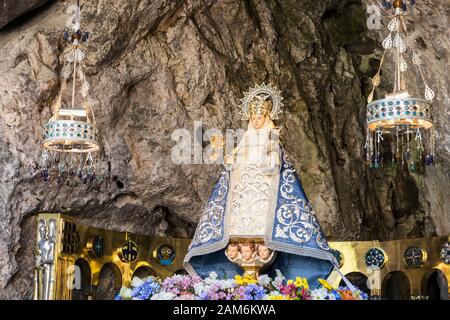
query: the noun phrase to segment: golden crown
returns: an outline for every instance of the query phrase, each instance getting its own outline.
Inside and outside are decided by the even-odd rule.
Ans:
[[[249,109],[250,115],[262,115],[267,116],[270,112],[272,109],[272,103],[271,101],[256,99],[251,102],[250,105]]]
[[[282,108],[283,104],[282,102],[283,98],[280,91],[276,87],[269,85],[265,85],[264,83],[260,85],[256,85],[247,92],[246,92],[244,97],[241,101],[241,110],[242,120],[248,120],[252,114],[262,114],[270,116],[271,119],[278,119],[278,115],[282,112]]]

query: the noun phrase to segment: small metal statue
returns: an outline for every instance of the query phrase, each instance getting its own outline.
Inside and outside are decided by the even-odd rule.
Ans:
[[[56,240],[56,220],[51,218],[48,222],[48,227],[46,220],[40,220],[38,229],[39,231],[39,236],[37,244],[37,250],[35,264],[35,277],[34,279],[35,285],[34,300],[50,300],[53,298],[54,284],[55,284],[54,269],[55,246]]]

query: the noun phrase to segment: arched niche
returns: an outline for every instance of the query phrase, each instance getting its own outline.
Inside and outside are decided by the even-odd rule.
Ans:
[[[367,294],[370,295],[370,290],[368,286],[368,277],[364,274],[360,272],[351,272],[345,275],[345,277],[355,286]],[[339,286],[346,286],[346,285],[343,279],[339,282]]]
[[[110,262],[103,265],[99,273],[98,282],[95,298],[98,300],[114,300],[115,296],[120,290],[122,286],[122,274],[118,266]]]
[[[72,300],[88,300],[90,295],[92,295],[91,280],[92,279],[91,274],[91,268],[87,260],[81,258],[75,261],[75,283],[74,288],[72,291]]]
[[[132,278],[137,277],[141,279],[144,279],[150,276],[157,276],[157,274],[151,267],[145,265],[138,267],[133,273]]]
[[[382,287],[381,285],[382,293],[382,298],[388,300],[407,300],[411,299],[411,285],[410,280],[404,272],[400,271],[393,271],[386,275],[382,282]]]
[[[188,275],[188,272],[184,269],[179,269],[173,273],[175,274],[173,275]]]
[[[449,300],[448,287],[448,279],[442,271],[438,269],[432,269],[423,275],[421,283],[421,296],[428,296],[428,300]]]

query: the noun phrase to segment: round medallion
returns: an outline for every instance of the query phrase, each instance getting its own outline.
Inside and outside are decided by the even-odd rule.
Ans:
[[[344,264],[344,256],[342,252],[338,250],[332,249],[331,250],[332,254],[334,255],[338,263],[340,269]]]
[[[418,268],[422,266],[426,261],[427,257],[427,255],[426,251],[416,246],[409,246],[405,251],[404,256],[404,260],[407,266],[413,268]]]
[[[156,254],[154,252],[154,256],[159,263],[160,264],[164,266],[167,266],[172,265],[175,259],[176,255],[176,251],[171,246],[167,245],[162,245],[157,249]]]
[[[123,245],[121,249],[120,256],[121,260],[129,263],[133,262],[137,259],[138,255],[138,246],[133,241],[129,240],[127,240]]]
[[[440,256],[441,259],[445,264],[450,265],[450,242],[446,242],[441,249]]]
[[[103,237],[99,235],[94,237],[91,244],[91,248],[89,249],[89,253],[95,258],[99,258],[103,256],[105,253],[105,241]]]
[[[367,252],[365,256],[365,262],[367,267],[372,270],[378,270],[384,267],[384,266],[387,261],[387,257],[384,251],[380,248],[373,247],[375,248],[370,248]]]

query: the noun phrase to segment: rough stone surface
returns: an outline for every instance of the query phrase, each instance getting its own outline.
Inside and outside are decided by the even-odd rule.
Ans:
[[[49,0],[2,0],[0,3],[0,29],[9,23],[9,22],[22,15],[45,4]]]
[[[372,171],[364,163],[365,99],[369,91],[370,78],[376,71],[383,31],[366,29],[365,1],[250,0],[192,1],[105,0],[101,1],[81,1],[84,29],[93,32],[86,49],[87,57],[84,69],[92,87],[91,93],[103,147],[102,156],[111,161],[113,176],[97,184],[74,187],[42,183],[38,166],[41,153],[42,126],[51,116],[50,108],[59,90],[61,69],[66,48],[61,40],[70,1],[55,2],[16,28],[0,31],[0,298],[27,298],[31,296],[35,216],[39,211],[68,212],[82,221],[99,227],[154,235],[191,237],[204,204],[221,168],[213,165],[176,165],[171,162],[172,132],[179,127],[194,132],[194,121],[202,120],[204,130],[213,127],[222,129],[241,127],[237,107],[243,91],[255,83],[270,82],[281,88],[285,101],[285,112],[279,122],[284,128],[282,141],[302,180],[306,191],[329,239],[339,240],[407,238],[450,233],[450,132],[447,70],[449,63],[448,9],[444,0],[418,2],[415,17],[421,21],[411,30],[412,44],[427,63],[427,76],[437,95],[433,112],[436,123],[437,164],[424,173],[410,174],[400,169]]]

